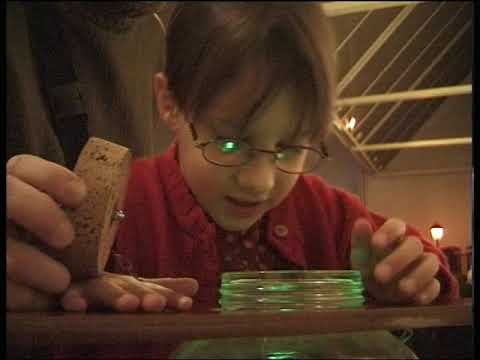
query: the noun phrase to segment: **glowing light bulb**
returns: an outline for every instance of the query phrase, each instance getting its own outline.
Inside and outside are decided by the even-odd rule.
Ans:
[[[440,227],[438,228],[432,228],[431,231],[432,238],[435,240],[441,240],[443,237],[444,233],[444,229]]]
[[[440,225],[437,223],[436,223],[429,228],[431,236],[434,241],[436,246],[439,247],[440,245],[440,240],[443,238],[444,234],[444,227]]]
[[[346,123],[345,127],[346,129],[351,131],[352,130],[353,130],[356,124],[356,119],[355,117],[351,117]]]

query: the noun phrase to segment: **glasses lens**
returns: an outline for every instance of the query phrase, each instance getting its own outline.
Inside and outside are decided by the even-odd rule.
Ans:
[[[245,143],[237,140],[231,139],[219,139],[207,144],[203,149],[205,158],[210,161],[219,165],[230,166],[236,166],[241,165],[248,161],[249,151],[249,146]]]
[[[219,139],[206,144],[203,148],[204,157],[209,161],[220,166],[240,166],[245,164],[251,159],[252,153],[252,149],[247,143],[233,139]],[[302,173],[314,170],[322,157],[320,153],[312,149],[293,146],[285,148],[275,156],[276,162],[276,166],[281,170],[290,173]]]
[[[277,154],[277,164],[278,168],[286,172],[293,173],[300,173],[312,171],[318,164],[321,158],[321,154],[313,150],[299,147],[290,147],[285,149],[280,153]]]

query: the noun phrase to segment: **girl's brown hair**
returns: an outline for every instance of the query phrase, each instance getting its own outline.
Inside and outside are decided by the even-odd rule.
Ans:
[[[335,76],[333,35],[319,3],[297,2],[178,2],[171,15],[167,30],[167,48],[166,71],[170,90],[181,110],[191,119],[199,119],[214,98],[234,83],[235,77],[247,66],[255,66],[258,77],[252,87],[252,94],[259,94],[249,99],[250,114],[254,114],[270,100],[276,92],[287,85],[292,85],[299,110],[304,120],[295,130],[306,130],[317,139],[322,139],[333,116],[335,99]]]

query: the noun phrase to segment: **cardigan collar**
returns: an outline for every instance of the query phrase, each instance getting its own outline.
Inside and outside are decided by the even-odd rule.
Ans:
[[[186,183],[180,168],[178,161],[178,146],[176,142],[173,142],[162,156],[164,165],[159,171],[160,175],[163,179],[163,183],[166,191],[165,194],[169,204],[169,208],[172,212],[182,230],[194,237],[198,237],[202,238],[211,236],[215,234],[215,224],[212,220],[203,210],[199,205],[193,194]]]
[[[187,233],[191,236],[210,243],[214,247],[217,231],[226,232],[219,228],[210,216],[200,206],[185,181],[177,160],[178,146],[174,141],[162,156],[164,166],[158,170],[165,186],[165,193],[169,207],[183,232]],[[267,228],[267,241],[273,246],[287,259],[302,268],[306,268],[306,261],[303,252],[303,239],[300,225],[294,207],[294,199],[289,195],[278,206],[267,213],[265,222],[259,221],[244,234],[248,236],[263,222]]]

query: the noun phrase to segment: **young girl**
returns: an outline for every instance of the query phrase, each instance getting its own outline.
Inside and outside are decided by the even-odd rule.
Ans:
[[[319,177],[305,174],[320,167],[327,155],[322,142],[334,113],[335,90],[333,60],[334,52],[325,17],[316,3],[278,4],[228,3],[179,3],[168,26],[166,72],[155,75],[153,83],[158,114],[176,136],[166,153],[155,158],[138,160],[133,164],[125,209],[127,215],[119,231],[114,251],[132,265],[132,274],[146,278],[195,278],[199,288],[193,299],[194,308],[217,307],[219,279],[222,272],[275,269],[360,269],[370,299],[378,303],[397,304],[424,304],[453,301],[458,295],[458,285],[449,271],[444,256],[413,229],[397,219],[387,219],[368,210],[353,196],[327,184]],[[103,304],[112,305],[119,297],[153,295],[150,306],[142,306],[148,311],[158,311],[169,305],[178,309],[190,309],[190,296],[198,289],[173,289],[188,296],[164,294],[151,285],[118,275],[109,276],[86,287],[74,287],[64,296],[64,306],[69,310],[83,309],[101,296],[92,294],[109,293]],[[126,272],[116,256],[111,258],[110,269],[114,272]],[[86,306],[67,306],[75,298]]]

